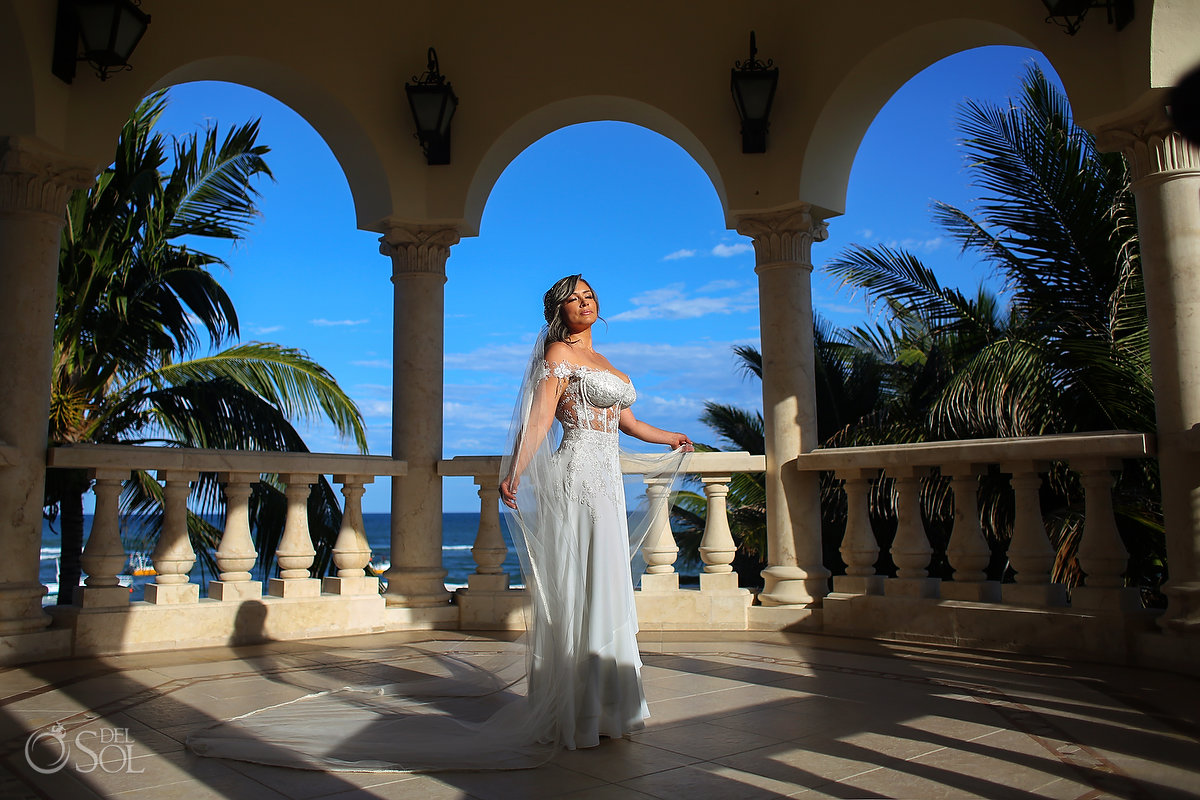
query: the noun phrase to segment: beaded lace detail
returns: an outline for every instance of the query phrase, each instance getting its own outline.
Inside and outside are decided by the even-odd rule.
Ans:
[[[563,440],[554,458],[565,459],[563,490],[566,498],[577,498],[589,508],[590,515],[595,519],[599,502],[624,509],[623,483],[620,469],[618,436],[620,412],[636,401],[636,392],[632,385],[610,371],[563,362],[544,362],[542,380],[554,378],[565,383],[556,411],[556,417],[563,427]]]

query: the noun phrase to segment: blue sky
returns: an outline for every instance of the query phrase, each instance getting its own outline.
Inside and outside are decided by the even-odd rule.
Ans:
[[[581,271],[596,289],[607,325],[595,330],[595,347],[633,378],[640,394],[635,413],[659,427],[685,431],[697,441],[718,443],[697,420],[706,399],[759,408],[758,386],[738,372],[731,346],[759,343],[756,278],[748,239],[725,229],[718,198],[707,176],[679,146],[655,133],[628,124],[599,122],[564,128],[533,144],[508,166],[489,197],[478,236],[454,245],[446,269],[445,456],[500,452],[520,375],[541,320],[541,295],[561,276]],[[175,86],[159,129],[177,136],[215,122],[223,128],[257,117],[277,182],[260,185],[262,216],[246,240],[224,254],[232,269],[218,276],[238,308],[244,340],[272,341],[306,350],[332,373],[365,413],[371,453],[390,454],[392,292],[389,260],[378,254],[378,234],[356,230],[351,194],[339,164],[314,130],[296,113],[262,93],[232,84],[196,83]],[[1041,54],[1019,48],[993,47],[968,51],[934,64],[902,87],[877,116],[854,160],[845,215],[830,220],[828,240],[813,247],[815,311],[839,326],[868,321],[865,300],[839,288],[822,266],[851,243],[903,246],[923,258],[945,284],[972,290],[989,275],[942,237],[930,220],[929,205],[934,198],[968,208],[974,197],[956,143],[955,115],[964,98],[1002,102],[1014,93],[1026,64],[1033,59],[1054,75]],[[469,479],[446,480],[445,510],[477,511],[478,499]],[[324,425],[301,426],[313,451],[349,452],[353,447]],[[367,512],[388,511],[386,481],[371,486],[363,500]],[[730,102],[730,136],[736,136],[736,116]]]

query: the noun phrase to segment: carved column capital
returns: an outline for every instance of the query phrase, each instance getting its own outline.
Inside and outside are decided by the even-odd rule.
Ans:
[[[756,271],[778,266],[798,264],[808,270],[812,270],[811,247],[813,242],[826,240],[828,233],[828,226],[826,222],[814,216],[810,205],[805,204],[788,209],[738,216],[736,227],[737,232],[752,238],[756,256]]]
[[[429,274],[441,276],[445,280],[445,264],[449,254],[449,248],[459,241],[460,235],[455,227],[431,227],[416,225],[397,225],[389,228],[387,233],[380,239],[380,253],[391,258],[393,265],[393,279],[406,274]]]
[[[1103,151],[1121,151],[1126,157],[1130,166],[1132,180],[1135,185],[1144,180],[1167,177],[1181,173],[1200,173],[1200,145],[1188,141],[1176,130],[1164,106],[1155,104],[1148,111],[1098,129],[1096,136],[1097,147]]]
[[[24,214],[46,215],[61,224],[68,198],[73,191],[89,186],[94,182],[96,171],[93,167],[74,160],[32,137],[18,136],[0,137],[0,214]]]

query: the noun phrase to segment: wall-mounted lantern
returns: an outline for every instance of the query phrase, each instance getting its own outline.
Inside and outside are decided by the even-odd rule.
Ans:
[[[417,136],[429,165],[450,164],[451,122],[458,104],[458,99],[450,84],[440,72],[436,52],[431,46],[428,50],[428,63],[426,72],[419,77],[414,76],[411,83],[406,82],[405,89],[417,129]]]
[[[1094,8],[1106,8],[1108,23],[1114,25],[1119,32],[1133,19],[1133,0],[1042,0],[1050,15],[1045,20],[1063,27],[1068,35],[1075,35],[1088,11]]]
[[[151,20],[150,16],[142,11],[137,0],[59,0],[58,4],[52,68],[52,73],[68,84],[75,78],[77,61],[83,60],[90,63],[101,80],[106,80],[111,72],[131,69],[128,59],[144,34]]]
[[[750,32],[750,57],[744,62],[735,62],[735,67],[731,69],[731,89],[741,124],[742,153],[766,153],[767,135],[771,108],[778,81],[779,71],[772,59],[762,62],[756,59],[757,50],[755,32]]]

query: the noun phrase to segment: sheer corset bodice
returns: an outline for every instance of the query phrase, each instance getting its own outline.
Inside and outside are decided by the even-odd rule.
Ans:
[[[636,399],[636,392],[632,384],[610,371],[563,362],[546,362],[544,364],[544,379],[552,376],[565,384],[555,415],[564,428],[564,439],[574,432],[583,430],[600,431],[614,435],[618,432],[620,412],[631,406]]]
[[[633,385],[612,372],[563,362],[545,362],[543,379],[552,377],[565,383],[556,411],[556,417],[563,427],[562,441],[554,457],[559,466],[564,483],[554,488],[562,493],[562,498],[574,498],[587,507],[593,519],[602,506],[624,509],[624,497],[618,440],[620,413],[637,399]]]

